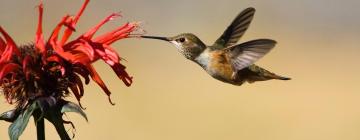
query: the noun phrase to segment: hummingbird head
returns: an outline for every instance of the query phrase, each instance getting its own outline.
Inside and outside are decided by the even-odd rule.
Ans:
[[[167,41],[175,45],[175,46],[178,50],[181,53],[188,59],[193,60],[199,55],[206,49],[206,45],[196,36],[194,34],[188,33],[184,33],[173,37],[164,37],[146,36],[140,36],[143,38],[157,39]]]

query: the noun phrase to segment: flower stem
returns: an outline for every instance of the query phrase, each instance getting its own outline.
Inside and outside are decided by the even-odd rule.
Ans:
[[[38,119],[36,124],[37,132],[37,140],[45,140],[45,131],[44,127],[45,129],[44,123],[44,119],[43,117],[39,119],[39,121]]]
[[[62,140],[71,140],[71,139],[68,135],[66,130],[65,129],[64,125],[61,123],[62,124],[57,123],[59,124],[55,126],[56,129],[61,139]]]
[[[45,133],[44,118],[42,115],[41,110],[37,109],[39,110],[35,110],[33,113],[34,121],[36,126],[37,132],[37,140],[45,140]]]
[[[71,139],[68,134],[64,126],[63,120],[62,117],[62,113],[60,112],[60,108],[53,108],[55,109],[51,110],[47,119],[53,124],[56,129],[56,130],[59,135],[61,139],[62,140],[71,140]]]

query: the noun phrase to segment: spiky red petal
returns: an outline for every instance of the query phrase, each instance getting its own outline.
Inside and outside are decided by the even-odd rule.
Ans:
[[[44,40],[42,25],[43,25],[43,4],[41,0],[38,8],[39,16],[34,45],[35,49],[34,52],[20,52],[17,46],[10,36],[0,27],[0,55],[0,85],[7,84],[12,84],[17,81],[15,72],[21,73],[30,84],[43,84],[43,86],[53,86],[46,83],[49,81],[40,81],[49,76],[57,83],[60,80],[65,80],[65,87],[59,86],[60,92],[67,92],[68,87],[79,102],[84,93],[83,85],[80,76],[85,79],[85,84],[90,83],[90,78],[97,83],[108,96],[111,103],[110,94],[112,94],[91,64],[100,59],[110,66],[119,78],[123,81],[126,86],[132,85],[132,78],[126,71],[124,65],[120,64],[120,58],[118,54],[110,45],[120,39],[129,37],[130,33],[136,30],[138,25],[135,23],[127,23],[111,31],[95,37],[95,33],[106,23],[115,18],[121,16],[119,13],[113,13],[76,39],[68,40],[75,30],[75,27],[89,2],[89,0],[85,0],[80,9],[74,17],[68,15],[64,16],[54,29],[47,41]],[[5,94],[10,103],[17,95],[13,94]],[[63,34],[60,36],[61,29],[64,29]],[[11,73],[15,73],[10,77],[6,75]],[[50,92],[48,91],[31,91],[34,92]],[[13,90],[8,93],[15,93]],[[57,74],[60,71],[61,75]]]
[[[38,6],[39,14],[38,20],[38,24],[35,40],[35,45],[38,50],[39,48],[39,52],[43,54],[44,54],[46,50],[45,45],[43,33],[42,28],[43,11],[43,5],[42,0]]]

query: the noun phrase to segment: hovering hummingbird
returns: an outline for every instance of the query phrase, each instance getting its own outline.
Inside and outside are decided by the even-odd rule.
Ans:
[[[142,36],[140,37],[144,38],[155,39],[167,41],[175,45],[179,52],[183,54],[188,59],[198,64],[209,74],[214,78],[227,83],[240,86],[245,82],[252,83],[256,81],[262,81],[274,79],[281,80],[290,80],[290,78],[277,75],[262,68],[254,64],[254,63],[268,53],[268,52],[275,47],[276,41],[269,39],[258,39],[239,44],[235,44],[243,35],[248,28],[254,16],[255,10],[254,8],[247,8],[238,15],[214,44],[210,46],[205,45],[198,37],[190,33],[185,33],[172,37]]]

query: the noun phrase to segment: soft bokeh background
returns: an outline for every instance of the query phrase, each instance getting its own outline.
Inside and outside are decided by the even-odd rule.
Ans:
[[[78,34],[85,31],[112,12],[122,11],[124,18],[109,23],[102,31],[107,31],[127,21],[143,21],[142,27],[151,35],[160,35],[171,36],[183,32],[192,32],[196,34],[208,44],[212,44],[240,11],[251,6],[258,10],[250,28],[241,41],[246,41],[257,38],[272,38],[279,42],[275,49],[257,64],[279,74],[294,78],[290,81],[270,81],[244,85],[240,87],[222,83],[210,77],[197,65],[185,59],[168,43],[154,40],[132,39],[122,40],[114,45],[122,57],[126,58],[129,62],[124,62],[135,81],[131,88],[125,87],[108,66],[100,62],[95,65],[113,93],[112,98],[117,104],[112,107],[107,101],[106,95],[93,83],[86,88],[86,94],[82,100],[90,121],[86,122],[77,114],[68,114],[68,118],[77,126],[75,139],[84,140],[110,139],[117,140],[280,140],[360,140],[360,63],[360,15],[359,0],[304,0],[300,1],[278,0],[196,0],[92,0],[86,10],[77,27]],[[0,23],[19,44],[31,42],[34,37],[37,18],[37,0],[0,0]],[[45,0],[44,28],[47,36],[65,13],[75,14],[83,0]],[[36,140],[35,129],[32,120],[20,139],[27,140]],[[8,140],[7,129],[9,123],[0,122],[0,140]],[[58,137],[53,127],[47,123],[46,136],[49,140],[56,140]],[[1,112],[12,108],[2,99],[0,106]]]

